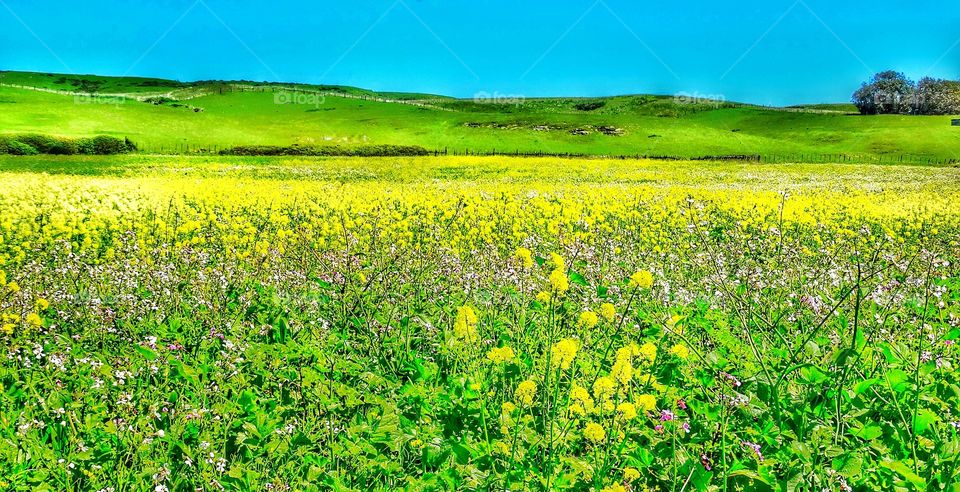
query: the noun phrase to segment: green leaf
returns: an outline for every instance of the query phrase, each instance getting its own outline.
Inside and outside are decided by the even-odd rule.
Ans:
[[[473,455],[473,450],[465,444],[457,442],[451,444],[452,450],[456,458],[457,463],[463,465],[467,464],[470,462]]]
[[[814,366],[808,366],[803,368],[799,372],[801,377],[806,384],[819,384],[827,380],[828,376],[820,369]]]
[[[916,434],[921,434],[927,431],[930,427],[938,418],[936,414],[926,409],[921,409],[914,418],[913,427]]]
[[[926,481],[911,470],[906,464],[900,461],[894,461],[889,461],[881,462],[881,466],[897,473],[912,484],[919,489],[926,489]]]
[[[909,375],[901,369],[892,369],[886,373],[886,379],[891,388],[898,393],[902,393],[906,391],[908,386]]]
[[[572,283],[583,286],[587,286],[589,285],[586,279],[580,274],[574,271],[569,271],[569,278]]]
[[[878,438],[883,435],[883,431],[881,427],[877,425],[869,425],[854,431],[851,433],[856,437],[866,440],[873,440]]]
[[[145,358],[148,360],[156,360],[157,356],[156,352],[146,347],[142,346],[137,346],[136,348],[137,352],[141,354]]]
[[[854,391],[857,396],[861,395],[873,386],[881,382],[880,378],[874,378],[861,381],[854,386]]]

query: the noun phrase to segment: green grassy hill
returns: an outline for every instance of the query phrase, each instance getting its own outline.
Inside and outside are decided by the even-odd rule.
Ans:
[[[103,134],[131,138],[148,152],[222,148],[237,145],[351,145],[374,144],[418,145],[431,149],[573,153],[604,155],[666,155],[686,157],[728,154],[795,155],[860,154],[865,160],[909,154],[917,159],[960,159],[960,128],[950,126],[950,117],[876,116],[866,117],[850,114],[850,105],[813,105],[771,109],[738,103],[699,101],[694,105],[670,97],[643,95],[596,98],[541,98],[518,101],[473,101],[426,94],[380,93],[351,87],[298,85],[296,93],[288,93],[289,85],[246,82],[210,82],[188,83],[156,79],[3,72],[0,89],[0,133],[44,133],[73,137]],[[76,96],[76,92],[96,92],[96,97]]]

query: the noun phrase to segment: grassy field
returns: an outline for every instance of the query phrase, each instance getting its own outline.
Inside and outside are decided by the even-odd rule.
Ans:
[[[108,157],[0,157],[0,386],[0,488],[7,490],[555,490],[620,492],[643,490],[957,490],[960,482],[960,378],[957,371],[960,330],[960,169],[885,165],[783,165],[542,158],[271,158],[129,156]],[[130,104],[123,111],[158,111]]]
[[[380,94],[355,88],[307,86],[301,88],[323,94],[295,94],[292,101],[304,104],[276,104],[285,97],[278,86],[259,86],[268,92],[237,92],[238,84],[209,83],[190,85],[162,80],[67,76],[5,72],[0,90],[0,131],[7,133],[39,132],[65,136],[111,135],[132,138],[147,152],[171,152],[259,144],[361,145],[366,144],[420,145],[426,148],[475,151],[575,153],[595,155],[661,155],[691,157],[734,154],[789,155],[801,160],[826,154],[858,155],[863,162],[885,158],[887,163],[903,153],[914,157],[906,161],[960,159],[960,130],[950,126],[950,117],[850,116],[849,105],[821,105],[797,108],[773,109],[730,103],[694,101],[690,105],[670,97],[634,96],[588,99],[528,99],[514,104],[488,103],[416,94]],[[102,96],[91,98],[15,87],[10,85],[74,92],[83,87],[96,87]],[[141,100],[152,96],[181,98],[157,105]],[[105,97],[117,93],[125,98]]]

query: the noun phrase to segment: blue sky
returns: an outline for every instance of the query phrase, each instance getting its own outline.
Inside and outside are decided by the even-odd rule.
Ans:
[[[345,84],[380,90],[418,91],[472,97],[479,93],[504,96],[603,95],[631,93],[692,94],[765,104],[848,101],[850,93],[873,72],[895,67],[916,78],[927,75],[960,79],[960,3],[955,0],[846,2],[834,0],[745,0],[741,2],[589,0],[520,1],[384,0],[259,2],[250,0],[179,0],[129,1],[0,0],[0,69],[149,76],[181,79],[252,79]]]

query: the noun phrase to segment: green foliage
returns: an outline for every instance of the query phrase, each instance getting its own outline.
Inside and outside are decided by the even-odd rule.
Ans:
[[[10,139],[12,140],[5,140],[3,144],[0,144],[0,151],[3,151],[8,154],[21,156],[36,155],[39,153],[37,149],[30,145],[19,141]]]
[[[112,136],[100,136],[76,139],[36,134],[26,134],[23,135],[0,136],[0,154],[21,155],[34,155],[38,154],[59,155],[111,155],[132,152],[137,150],[136,144],[128,138],[122,140]]]

